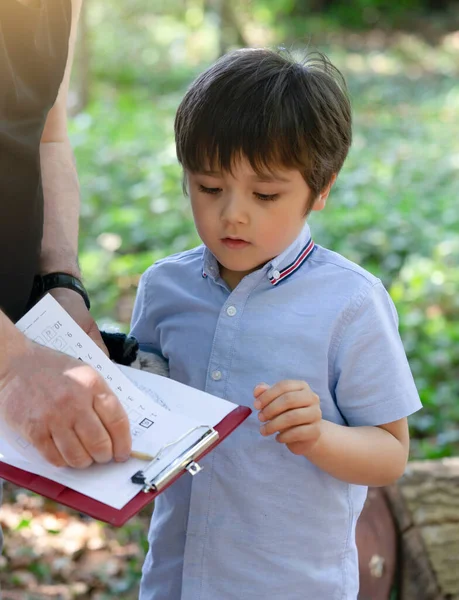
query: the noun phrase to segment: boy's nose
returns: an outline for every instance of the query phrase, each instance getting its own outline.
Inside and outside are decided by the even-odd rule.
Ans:
[[[231,223],[243,223],[247,222],[248,218],[247,207],[245,201],[240,197],[234,195],[227,198],[223,205],[222,214],[222,218],[227,221]]]

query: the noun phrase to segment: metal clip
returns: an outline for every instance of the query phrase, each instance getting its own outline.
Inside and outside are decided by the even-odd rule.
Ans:
[[[200,472],[202,469],[202,468],[199,464],[194,461],[192,461],[185,467],[188,472],[193,476]]]
[[[210,426],[208,431],[198,440],[162,470],[152,478],[149,477],[149,473],[155,466],[155,460],[146,468],[142,474],[144,477],[144,484],[143,491],[147,493],[150,491],[159,492],[163,489],[176,477],[185,470],[189,472],[193,476],[203,469],[196,461],[211,447],[219,440],[219,432]]]

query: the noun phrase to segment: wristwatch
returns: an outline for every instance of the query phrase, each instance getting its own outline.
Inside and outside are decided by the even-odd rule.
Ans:
[[[28,308],[34,305],[44,294],[53,289],[58,288],[65,288],[70,289],[80,294],[82,297],[88,310],[90,309],[90,302],[88,294],[83,284],[78,278],[66,273],[57,272],[43,275],[36,275],[34,279],[33,286],[29,302]]]

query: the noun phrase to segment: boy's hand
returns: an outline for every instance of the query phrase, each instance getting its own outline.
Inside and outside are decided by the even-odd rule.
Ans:
[[[291,452],[298,455],[304,455],[317,443],[321,434],[322,413],[320,407],[320,400],[305,381],[284,380],[270,387],[266,383],[258,384],[254,390],[255,401],[253,406],[259,411],[259,419],[263,424],[260,429],[262,435],[267,436],[277,433],[276,440],[281,443],[285,443]]]

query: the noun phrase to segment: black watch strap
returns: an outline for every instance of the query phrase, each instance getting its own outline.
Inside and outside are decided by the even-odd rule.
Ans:
[[[90,302],[88,294],[83,284],[78,278],[66,273],[57,272],[43,275],[35,275],[30,304],[34,304],[45,294],[49,291],[56,288],[65,288],[70,289],[80,294],[82,297],[88,310],[90,309]]]

